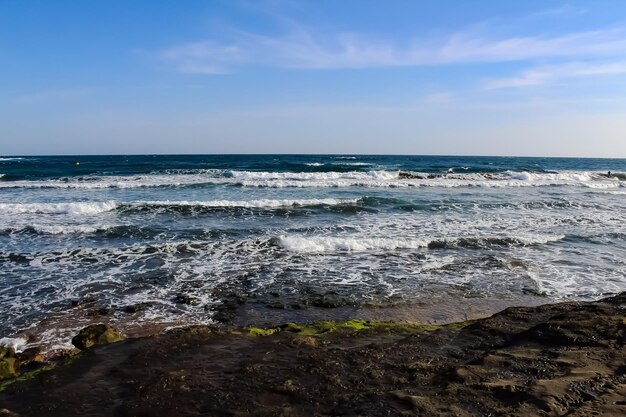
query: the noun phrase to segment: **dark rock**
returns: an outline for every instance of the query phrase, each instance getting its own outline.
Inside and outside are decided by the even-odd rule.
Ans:
[[[20,263],[28,263],[32,260],[27,257],[21,254],[16,254],[10,253],[12,254],[9,254],[8,258],[11,262]]]
[[[201,302],[195,297],[191,296],[187,294],[181,294],[183,293],[176,295],[175,300],[178,303],[188,305],[197,305]]]
[[[76,307],[94,304],[97,300],[94,298],[83,298],[85,299],[80,299],[72,300],[71,303],[71,307]]]
[[[137,303],[139,304],[134,304],[125,306],[123,310],[125,313],[132,314],[148,309],[152,304],[150,303]]]
[[[526,294],[541,297],[547,297],[547,293],[545,291],[541,291],[537,289],[533,288],[525,287],[521,289],[524,294]]]
[[[235,294],[228,294],[222,301],[221,303],[217,305],[212,308],[213,312],[212,319],[218,322],[223,324],[232,322],[238,311],[241,305],[246,304],[246,299]]]
[[[113,313],[113,309],[104,307],[98,309],[89,311],[88,314],[90,316],[107,316],[112,314]]]
[[[336,295],[327,294],[313,300],[312,305],[316,307],[327,308],[335,308],[343,306],[347,304],[346,300]]]
[[[33,347],[27,349],[16,355],[22,365],[24,365],[33,362],[43,362],[45,359],[41,352],[41,347]]]
[[[79,349],[84,350],[96,345],[108,344],[123,340],[123,337],[117,330],[110,326],[105,324],[98,324],[94,325],[91,325],[81,330],[72,340],[72,344]]]
[[[424,178],[418,175],[406,172],[399,172],[398,177],[400,179],[422,179]]]
[[[69,366],[62,366],[47,375],[8,386],[0,392],[0,405],[26,416],[64,417],[78,415],[103,416],[181,416],[196,417],[200,415],[260,416],[277,415],[405,415],[470,417],[479,415],[578,416],[624,415],[624,347],[623,340],[626,300],[625,294],[592,303],[572,302],[536,307],[519,307],[507,309],[487,319],[444,326],[415,325],[408,332],[402,323],[392,324],[392,332],[383,321],[378,329],[370,322],[355,320],[343,323],[327,321],[306,325],[291,323],[278,327],[219,330],[204,327],[174,330],[160,335],[111,346],[105,354],[81,355]],[[333,331],[346,325],[363,331]],[[311,299],[328,295],[315,293]]]
[[[274,309],[278,309],[283,310],[287,308],[287,306],[284,302],[280,301],[278,301],[274,302],[266,303],[267,307]]]

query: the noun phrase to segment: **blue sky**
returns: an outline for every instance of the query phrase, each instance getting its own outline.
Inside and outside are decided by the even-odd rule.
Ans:
[[[626,157],[626,7],[622,1],[435,1],[238,1],[58,1],[0,0],[0,154],[150,153],[354,153]]]

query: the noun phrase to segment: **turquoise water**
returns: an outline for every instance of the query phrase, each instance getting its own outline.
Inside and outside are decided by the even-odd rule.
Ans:
[[[626,159],[602,159],[324,155],[197,155],[185,156],[0,157],[0,339],[44,323],[51,338],[60,338],[80,325],[72,300],[90,300],[98,308],[109,309],[112,319],[137,323],[210,323],[225,294],[235,295],[241,302],[307,306],[328,295],[341,304],[359,306],[411,302],[439,296],[508,298],[523,294],[545,294],[549,300],[592,299],[626,290],[626,180]],[[145,303],[141,310],[130,317],[123,307]]]

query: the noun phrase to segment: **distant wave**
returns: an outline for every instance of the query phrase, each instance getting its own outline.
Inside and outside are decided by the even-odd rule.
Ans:
[[[125,176],[111,176],[73,177],[60,179],[42,180],[23,180],[7,181],[0,183],[0,188],[41,188],[64,189],[80,189],[133,188],[156,187],[171,187],[207,184],[224,183],[217,178],[209,174],[181,174],[157,175],[147,174],[149,175]]]
[[[22,160],[25,158],[17,157],[0,157],[0,162],[9,161]]]
[[[333,205],[346,204],[354,204],[358,202],[358,199],[341,199],[327,198],[325,199],[286,199],[278,200],[266,199],[243,201],[221,200],[197,201],[172,201],[168,200],[162,201],[142,201],[130,203],[129,206],[151,206],[155,207],[164,206],[186,206],[209,207],[232,207],[255,208],[269,208],[280,207],[303,206]]]
[[[285,208],[327,206],[353,205],[358,203],[360,199],[341,199],[328,198],[324,199],[286,199],[278,200],[266,199],[242,201],[224,200],[194,201],[172,201],[168,200],[160,201],[140,201],[120,204],[119,210],[124,211],[147,211],[156,210],[176,212],[195,212],[209,210],[252,209],[258,209],[271,210]]]
[[[88,235],[107,238],[120,238],[149,239],[157,237],[174,236],[181,238],[201,240],[202,239],[213,239],[219,237],[239,235],[236,230],[220,229],[207,229],[197,228],[178,230],[169,230],[164,228],[126,224],[70,224],[66,225],[50,224],[33,224],[24,226],[16,226],[0,227],[0,235],[15,235],[19,234],[32,235]]]
[[[440,174],[376,170],[365,171],[295,172],[246,171],[228,170],[199,170],[192,173],[151,174],[132,176],[96,176],[34,181],[26,180],[4,181],[0,182],[0,188],[61,188],[94,189],[118,188],[167,187],[182,187],[212,185],[227,185],[249,187],[283,188],[292,187],[300,188],[307,187],[440,187],[444,188],[465,187],[517,187],[572,186],[603,189],[624,187],[625,182],[618,178],[608,178],[601,173],[584,171],[568,171],[549,173],[542,172],[512,171],[481,173],[444,173]]]
[[[360,199],[344,199],[326,198],[324,199],[265,199],[241,201],[225,200],[191,201],[178,201],[174,200],[119,202],[115,201],[93,202],[38,203],[0,203],[0,213],[12,215],[27,214],[58,214],[81,215],[93,215],[118,209],[122,211],[136,209],[183,208],[250,208],[269,209],[287,207],[349,205],[358,203]]]
[[[94,234],[100,231],[104,231],[113,226],[99,226],[77,225],[38,225],[32,225],[21,227],[8,227],[0,230],[0,234],[10,235],[11,234],[25,233],[29,234],[54,235],[79,234]]]
[[[0,213],[13,215],[20,214],[61,214],[84,215],[91,215],[112,210],[117,207],[116,201],[107,201],[105,202],[80,202],[58,203],[0,203]]]
[[[393,171],[371,170],[373,171],[327,172],[272,172],[232,171],[230,175],[232,182],[239,185],[254,187],[273,187],[277,188],[290,187],[440,187],[444,188],[463,187],[522,187],[545,186],[577,186],[593,188],[613,188],[622,186],[619,180],[606,178],[598,173],[588,172],[575,172],[541,173],[507,171],[496,173],[485,173],[439,174],[412,172],[404,173]]]
[[[121,213],[138,212],[181,212],[198,213],[219,210],[251,209],[266,210],[314,207],[326,207],[334,211],[338,210],[348,213],[356,213],[364,211],[375,211],[380,208],[387,207],[403,211],[463,210],[463,205],[458,202],[450,202],[445,205],[385,197],[366,196],[356,198],[279,199],[231,200],[199,200],[195,201],[179,200],[155,200],[123,201],[79,202],[47,203],[0,203],[0,215],[34,215],[39,214],[81,216],[95,215],[106,212],[116,211]],[[506,201],[480,204],[480,208],[491,209],[499,207],[529,210],[583,208],[596,209],[600,208],[596,202],[591,200],[586,204],[564,200],[557,201],[545,201],[512,202]],[[619,194],[624,194],[626,191],[601,190],[602,193]],[[471,204],[476,207],[475,203]]]

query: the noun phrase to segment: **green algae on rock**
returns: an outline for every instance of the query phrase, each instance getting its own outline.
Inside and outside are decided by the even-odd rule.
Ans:
[[[124,338],[117,330],[110,326],[105,324],[97,324],[95,325],[91,325],[81,330],[72,340],[72,344],[79,349],[84,350],[91,348],[92,346],[113,343],[123,340]]]
[[[0,380],[6,379],[13,378],[18,375],[18,365],[16,357],[4,357],[0,362]]]
[[[396,333],[412,333],[430,331],[435,331],[441,329],[460,329],[470,324],[471,321],[460,322],[443,325],[425,325],[399,322],[360,320],[337,321],[329,320],[303,324],[291,322],[280,326],[266,328],[252,327],[247,328],[249,336],[268,336],[280,332],[285,332],[292,333],[304,336],[319,336],[331,333],[340,332],[346,332],[351,333],[369,330]]]
[[[29,380],[34,378],[41,373],[49,371],[55,368],[55,365],[48,364],[31,371],[19,373],[19,372],[14,375],[9,379],[5,380],[0,383],[0,393],[8,386],[18,381],[22,381]]]
[[[19,362],[16,356],[14,349],[10,347],[0,346],[0,380],[13,378],[18,375],[19,371]]]

